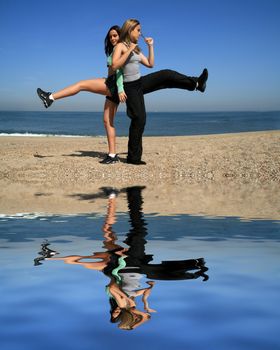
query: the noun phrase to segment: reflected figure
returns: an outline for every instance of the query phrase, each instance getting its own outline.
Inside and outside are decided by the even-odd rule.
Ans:
[[[208,276],[204,273],[209,269],[205,267],[205,263],[203,258],[183,260],[173,261],[163,261],[159,264],[153,264],[149,263],[153,260],[153,255],[147,255],[145,252],[146,237],[148,233],[142,210],[143,199],[142,194],[143,187],[135,187],[127,188],[127,196],[131,227],[131,228],[124,243],[126,243],[129,247],[127,254],[128,258],[126,259],[127,267],[126,271],[144,274],[149,278],[159,280],[173,280],[194,279],[202,276],[204,281],[208,280]],[[195,270],[197,272],[189,272]]]
[[[108,197],[108,202],[107,213],[103,227],[104,239],[103,244],[104,252],[95,252],[91,255],[86,256],[76,255],[61,257],[57,257],[58,252],[51,250],[46,242],[41,245],[42,251],[38,254],[41,256],[33,260],[35,265],[42,265],[41,260],[62,260],[68,264],[82,265],[86,268],[101,271],[108,277],[110,281],[106,287],[106,292],[109,298],[111,321],[113,323],[118,323],[118,328],[126,330],[132,330],[146,322],[151,318],[151,313],[157,311],[149,307],[148,299],[155,284],[155,280],[174,280],[195,279],[201,277],[205,282],[208,278],[207,269],[203,258],[173,261],[163,261],[158,264],[152,264],[153,255],[145,253],[146,237],[148,233],[147,227],[142,210],[143,201],[142,192],[145,187],[136,186],[125,189],[127,198],[130,221],[130,229],[124,242],[126,246],[117,243],[117,235],[113,230],[113,226],[116,221],[115,213],[117,196],[119,192],[124,192],[124,189],[119,191],[112,188],[102,188],[102,190]],[[137,305],[137,298],[140,297],[143,304],[143,312]]]
[[[46,260],[44,259],[50,258],[58,254],[60,254],[59,253],[47,247],[50,245],[46,239],[41,245],[41,251],[37,253],[40,255],[40,256],[34,259],[34,264],[35,266],[42,265],[41,261]]]

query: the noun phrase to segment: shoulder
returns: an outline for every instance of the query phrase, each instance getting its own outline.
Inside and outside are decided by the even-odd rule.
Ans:
[[[128,49],[125,43],[121,42],[117,44],[115,48],[117,50],[122,52],[126,52]]]
[[[124,43],[123,42],[119,42],[115,47],[115,49],[121,49],[119,48],[124,49],[126,48],[126,47]]]

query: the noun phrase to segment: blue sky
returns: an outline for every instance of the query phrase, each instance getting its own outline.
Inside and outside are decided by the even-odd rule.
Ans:
[[[175,69],[188,75],[199,75],[203,68],[207,67],[209,71],[209,83],[205,94],[191,92],[180,90],[167,90],[154,93],[146,97],[146,107],[148,111],[205,111],[236,110],[280,110],[280,25],[280,0],[176,0],[165,2],[156,0],[128,1],[58,0],[39,1],[35,0],[0,0],[0,110],[39,110],[43,108],[36,95],[36,87],[49,91],[56,91],[79,80],[106,76],[107,71],[103,45],[105,35],[109,27],[114,24],[121,24],[128,18],[136,18],[141,21],[143,34],[155,38],[155,67],[151,70],[143,67],[142,74],[165,68]],[[105,97],[81,92],[79,95],[58,101],[50,108],[54,111],[102,111]],[[141,46],[145,54],[146,48],[142,41]]]

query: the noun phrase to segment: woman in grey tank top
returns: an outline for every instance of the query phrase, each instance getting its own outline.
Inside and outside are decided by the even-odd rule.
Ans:
[[[145,164],[141,159],[142,155],[142,136],[144,131],[146,120],[146,115],[145,106],[142,88],[139,64],[141,63],[147,67],[152,68],[154,64],[153,38],[146,38],[145,40],[148,46],[148,57],[144,56],[137,45],[141,32],[140,22],[134,19],[129,19],[122,26],[120,38],[120,43],[116,45],[112,59],[112,68],[115,69],[122,67],[123,73],[124,88],[126,96],[127,113],[131,121],[129,131],[128,150],[127,163],[136,165]]]
[[[141,34],[141,27],[139,21],[135,19],[129,19],[123,25],[121,30],[120,41],[115,48],[112,59],[112,69],[116,70],[122,68],[123,72],[124,91],[120,96],[120,102],[126,102],[127,110],[127,114],[131,120],[129,131],[128,150],[127,163],[131,164],[140,165],[146,164],[142,159],[142,136],[145,128],[146,118],[145,104],[143,95],[158,90],[168,88],[174,88],[185,89],[190,91],[197,90],[204,93],[206,86],[206,82],[208,78],[208,72],[205,68],[199,77],[190,77],[169,69],[162,70],[147,75],[141,78],[140,69],[140,63],[151,69],[154,64],[154,59],[153,38],[145,38],[145,41],[148,46],[148,58],[143,54],[137,44]]]

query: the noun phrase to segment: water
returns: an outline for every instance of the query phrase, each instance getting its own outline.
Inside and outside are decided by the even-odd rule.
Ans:
[[[173,113],[152,112],[148,113],[147,122],[145,133],[146,136],[169,136],[192,135],[212,134],[255,131],[272,130],[280,130],[280,111],[272,112],[215,112],[193,113],[189,112]],[[105,135],[103,124],[103,116],[101,112],[51,112],[47,111],[37,112],[8,112],[0,111],[0,135],[12,134],[45,135],[59,135],[98,136]],[[119,136],[128,136],[129,119],[124,112],[119,112],[115,119],[115,125]]]
[[[236,217],[212,217],[184,215],[163,215],[159,213],[147,213],[143,211],[146,189],[134,187],[125,189],[120,194],[104,188],[103,198],[95,197],[95,201],[105,201],[104,212],[75,215],[1,215],[0,220],[1,283],[0,302],[0,348],[6,350],[69,349],[120,349],[127,345],[132,349],[150,349],[246,350],[279,349],[278,327],[280,312],[279,300],[280,274],[279,254],[280,250],[280,220],[246,220]],[[128,290],[128,281],[144,291],[151,309],[148,313],[144,310],[141,295],[136,297],[136,309],[127,307],[130,312],[125,322],[126,311],[116,323],[110,322],[110,298],[104,288],[109,285],[110,292]],[[121,212],[115,211],[115,205],[124,204],[128,209]],[[126,265],[117,273],[113,273],[114,269],[121,265],[122,258]],[[124,326],[135,329],[124,331]]]

